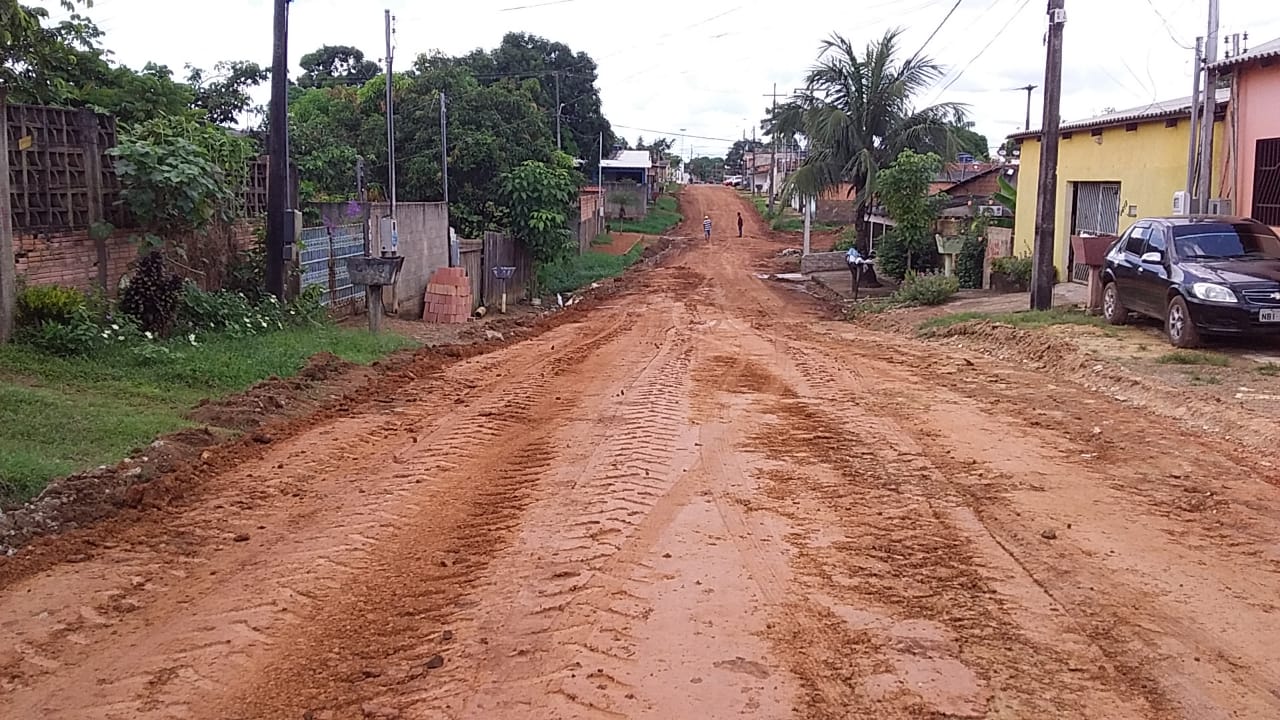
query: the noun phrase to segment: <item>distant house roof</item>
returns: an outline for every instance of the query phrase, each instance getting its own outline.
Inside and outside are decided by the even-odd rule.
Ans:
[[[600,164],[602,168],[623,169],[648,169],[652,167],[652,163],[649,151],[645,150],[623,150],[616,153],[614,157],[603,160]]]
[[[1250,49],[1234,56],[1220,60],[1210,65],[1210,69],[1221,69],[1239,65],[1256,60],[1280,57],[1280,39],[1276,39]]]
[[[1177,99],[1153,102],[1147,105],[1114,112],[1082,120],[1064,123],[1060,127],[1060,132],[1100,128],[1174,117],[1191,117],[1191,97],[1184,97]],[[1217,91],[1215,100],[1220,110],[1230,98],[1230,90],[1224,88]],[[1035,130],[1015,133],[1008,136],[1013,139],[1024,139],[1035,138],[1043,132],[1040,128]]]

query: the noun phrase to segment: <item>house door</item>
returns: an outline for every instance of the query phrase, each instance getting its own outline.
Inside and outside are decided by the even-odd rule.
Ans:
[[[1118,230],[1120,211],[1120,183],[1076,182],[1074,188],[1071,234],[1078,234],[1084,232],[1096,234],[1118,235]],[[1073,282],[1088,283],[1088,266],[1076,262],[1068,239],[1068,265]]]

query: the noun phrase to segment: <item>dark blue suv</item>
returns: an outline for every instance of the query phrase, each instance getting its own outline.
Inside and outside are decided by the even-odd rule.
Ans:
[[[1109,323],[1123,325],[1131,312],[1163,320],[1170,343],[1178,347],[1197,347],[1204,335],[1280,335],[1280,239],[1271,228],[1251,219],[1215,216],[1180,216],[1144,219],[1131,226],[1109,250],[1103,270],[1103,314]]]

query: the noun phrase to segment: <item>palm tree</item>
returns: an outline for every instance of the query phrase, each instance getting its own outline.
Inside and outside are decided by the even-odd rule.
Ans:
[[[904,148],[952,157],[955,142],[952,128],[965,120],[965,105],[945,102],[916,110],[912,99],[944,77],[944,68],[930,58],[917,55],[898,61],[900,29],[886,32],[882,38],[869,44],[861,56],[847,39],[836,33],[823,43],[817,62],[809,71],[805,87],[766,122],[766,130],[784,137],[804,136],[809,147],[808,157],[790,178],[783,192],[805,198],[820,197],[848,182],[854,201],[859,245],[865,248],[870,237],[867,219],[878,171],[892,162]]]

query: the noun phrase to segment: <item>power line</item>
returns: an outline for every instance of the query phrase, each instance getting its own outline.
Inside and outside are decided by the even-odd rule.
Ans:
[[[929,44],[943,27],[950,19],[958,8],[963,0],[956,0],[950,9],[946,14],[938,25],[912,57],[915,58],[920,56]]]
[[[1159,18],[1171,40],[1180,47],[1186,50],[1193,50],[1194,48],[1190,45],[1178,40],[1174,33],[1173,27],[1165,15],[1156,5],[1153,0],[1146,0],[1151,9]]]
[[[640,132],[656,134],[664,137],[668,136],[672,136],[713,141],[718,142],[736,143],[740,139],[730,139],[706,136],[695,135],[684,132],[669,131],[635,127],[616,124],[612,124],[612,127]]]
[[[944,84],[938,95],[940,95],[947,90],[959,80],[963,75],[994,43],[1008,28],[1027,6],[1031,0],[1023,0],[1022,4],[1018,7],[1006,22],[991,38],[959,71],[951,80]]]
[[[577,0],[549,0],[546,2],[536,3],[527,5],[504,8],[499,9],[498,12],[507,12],[538,8],[575,2]]]

